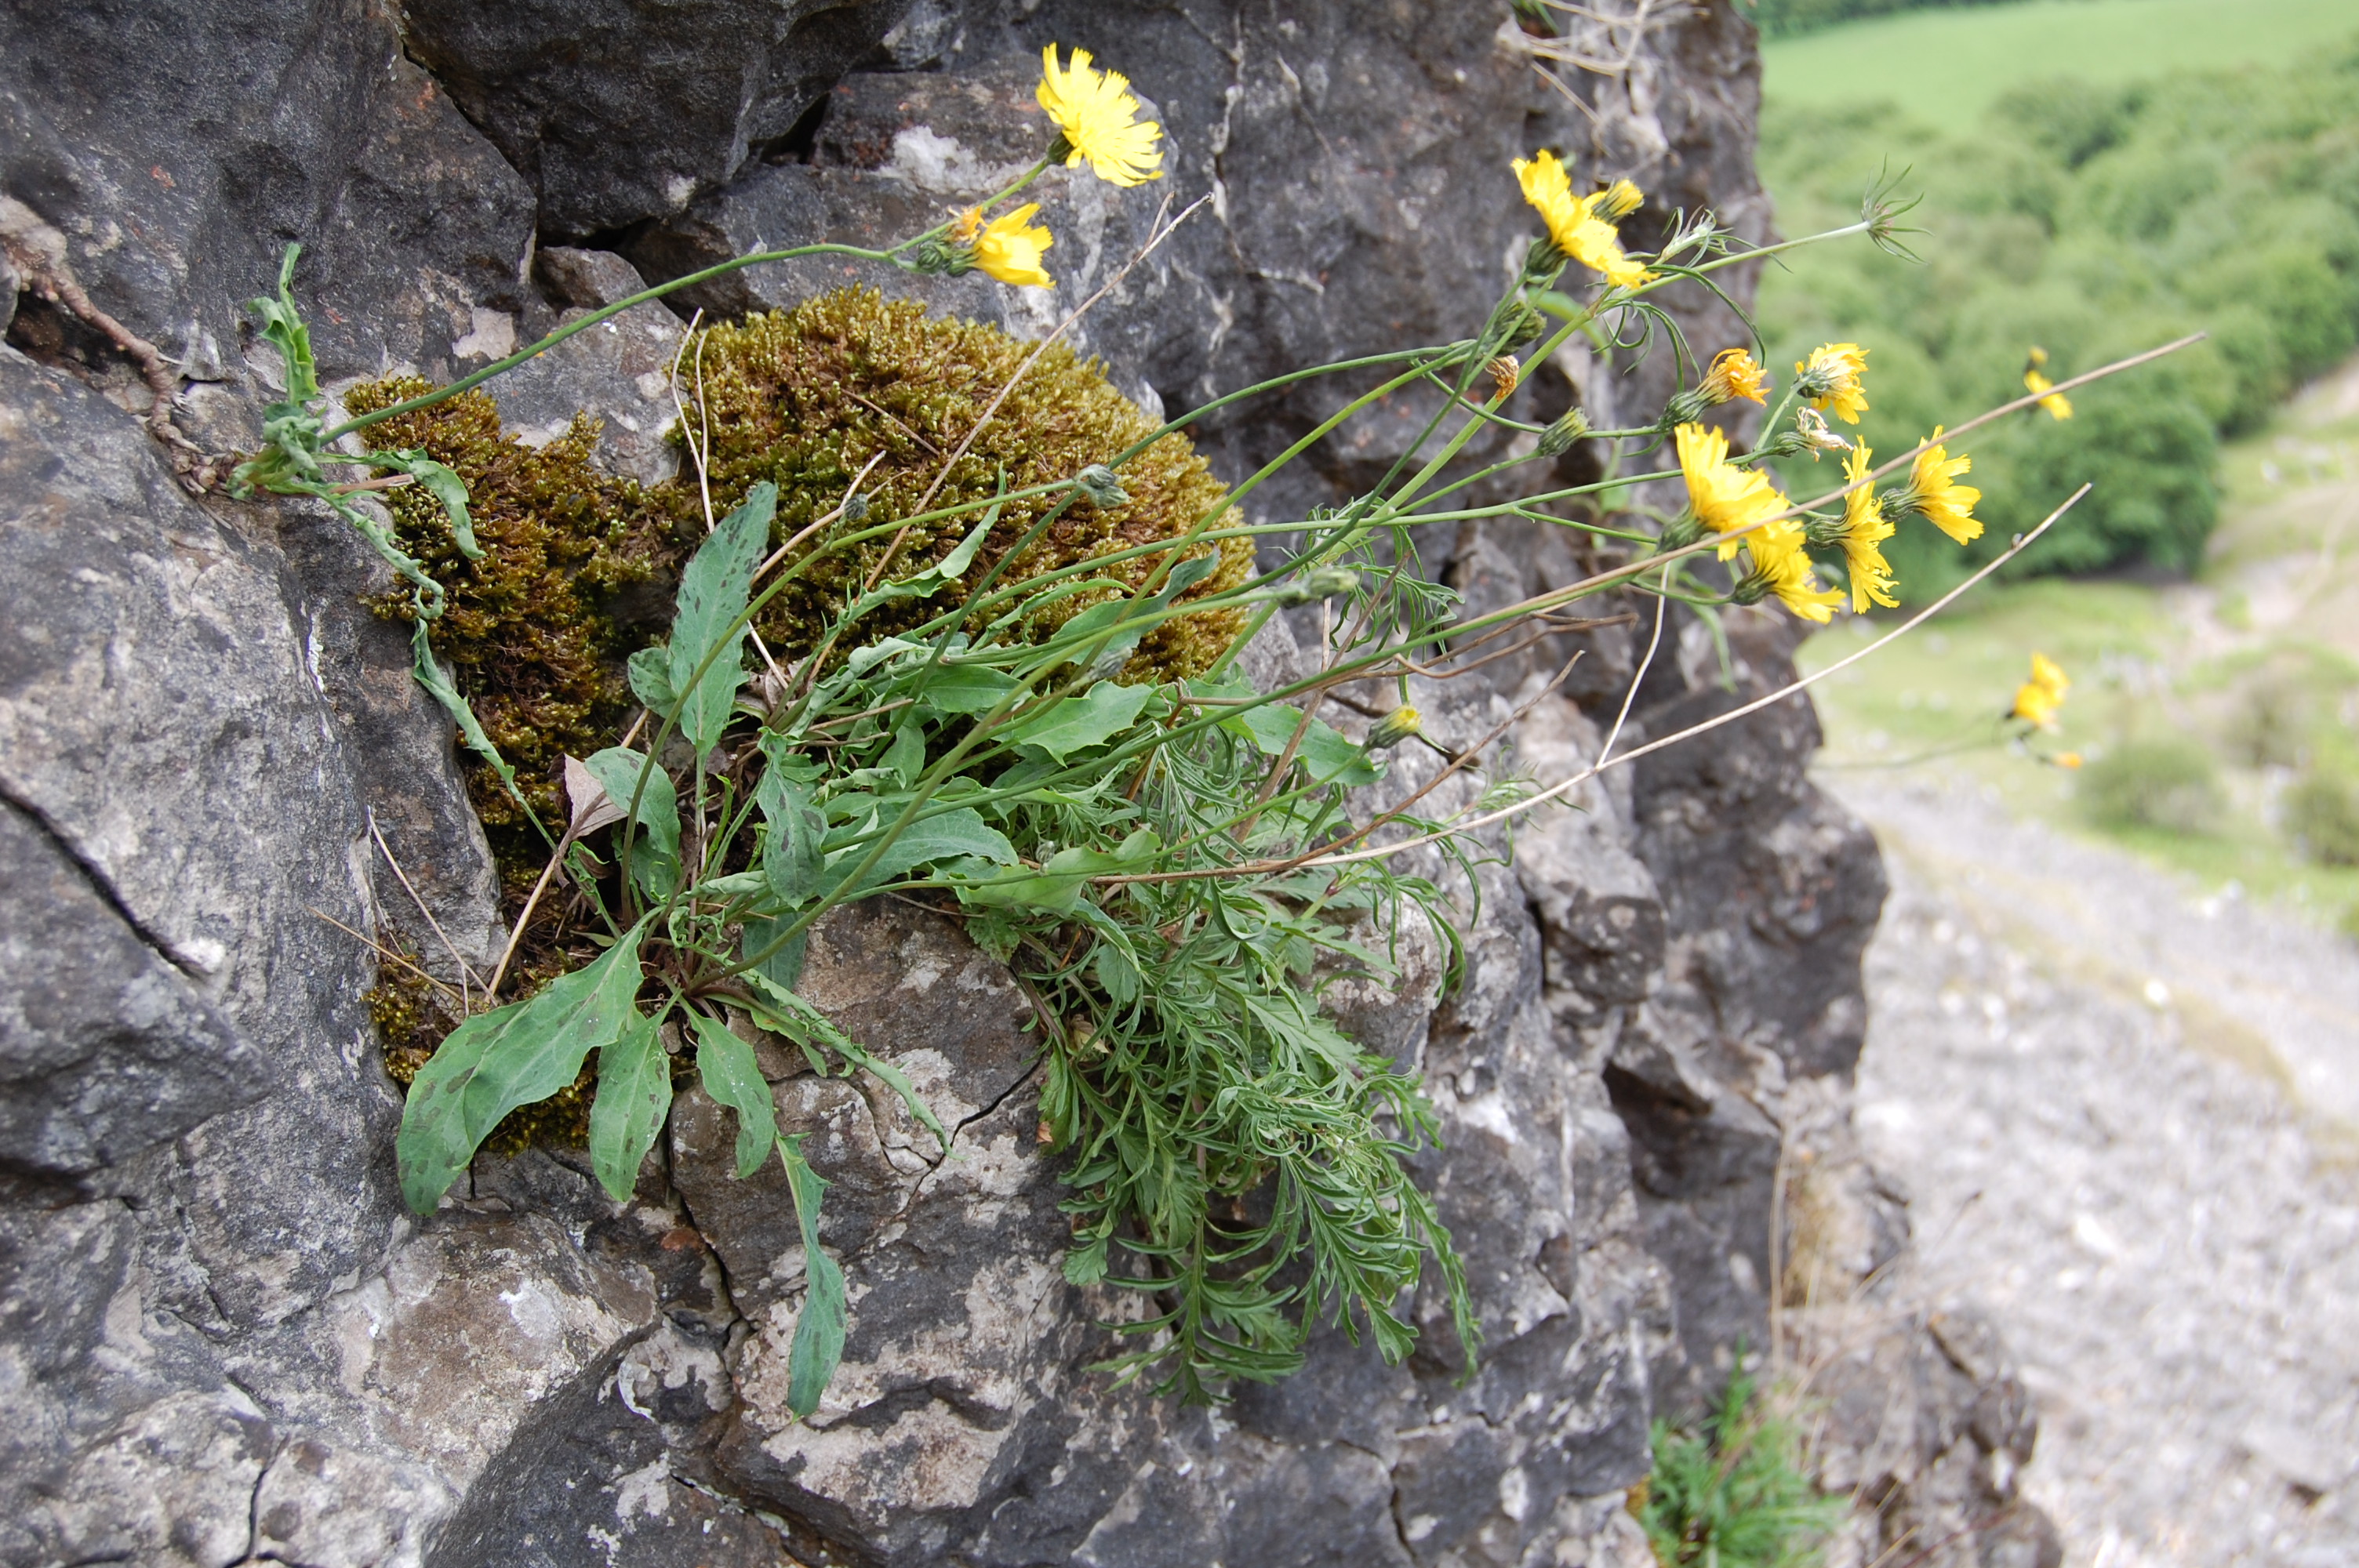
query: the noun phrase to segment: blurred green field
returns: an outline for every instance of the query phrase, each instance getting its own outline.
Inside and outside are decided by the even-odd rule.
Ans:
[[[1886,98],[1934,129],[1954,135],[1971,132],[1991,103],[2028,77],[2073,76],[2102,85],[2126,83],[2180,70],[2296,63],[2316,49],[2335,44],[2359,26],[2359,4],[2343,0],[2031,0],[2021,5],[1926,11],[1843,25],[1762,47],[1765,94],[1772,103],[1831,111]]]
[[[2223,449],[2223,520],[2204,568],[2191,583],[2163,585],[2123,579],[2051,579],[1981,589],[1923,630],[1816,687],[1827,733],[1826,780],[1935,778],[1991,790],[2014,811],[2115,842],[2223,891],[2229,887],[2281,903],[2319,922],[2353,929],[2359,908],[2359,867],[2323,863],[2299,841],[2301,792],[2321,777],[2359,789],[2359,361],[2298,397],[2262,430]],[[2033,752],[2079,751],[2086,765],[2069,772],[2001,742],[1998,722],[2035,650],[2060,662],[2074,680],[2055,736],[2037,740]],[[2168,827],[2102,816],[2104,784],[2146,782],[2174,756],[2209,773],[2218,795],[2189,821]],[[1804,666],[1820,669],[1883,629],[1864,620],[1840,623],[1805,645]]]

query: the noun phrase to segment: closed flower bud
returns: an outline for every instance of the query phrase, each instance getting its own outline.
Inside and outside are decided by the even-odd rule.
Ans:
[[[1329,566],[1317,568],[1276,591],[1271,598],[1281,606],[1294,606],[1319,601],[1351,592],[1358,586],[1359,575],[1349,568]]]
[[[1421,733],[1421,715],[1414,707],[1403,705],[1397,708],[1371,729],[1365,742],[1366,748],[1372,751],[1387,749]]]
[[[1547,427],[1539,436],[1537,450],[1541,457],[1551,458],[1569,450],[1572,445],[1588,434],[1591,425],[1584,412],[1576,406]]]
[[[1114,470],[1103,464],[1090,464],[1075,477],[1074,484],[1094,506],[1108,508],[1122,505],[1131,499]]]
[[[842,521],[851,524],[857,524],[864,521],[870,509],[870,502],[867,495],[856,492],[847,496],[841,507]]]

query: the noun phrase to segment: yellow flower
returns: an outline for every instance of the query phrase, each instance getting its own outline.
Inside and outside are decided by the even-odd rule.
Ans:
[[[1060,129],[1066,167],[1077,167],[1086,159],[1099,178],[1117,186],[1130,187],[1162,176],[1159,124],[1135,120],[1140,107],[1124,74],[1093,69],[1090,51],[1073,49],[1069,66],[1060,67],[1054,43],[1045,48],[1043,75],[1035,93],[1038,103]]]
[[[1605,190],[1576,199],[1571,192],[1570,175],[1553,153],[1543,149],[1531,159],[1515,159],[1512,164],[1527,199],[1540,213],[1557,247],[1618,287],[1634,287],[1653,276],[1624,252],[1612,220],[1633,211],[1644,200],[1636,187],[1626,180],[1617,180]]]
[[[1753,570],[1737,592],[1739,602],[1753,602],[1767,595],[1774,595],[1794,616],[1821,624],[1831,622],[1833,609],[1843,601],[1843,592],[1820,585],[1805,548],[1803,532],[1789,522],[1772,524],[1749,536],[1746,542]]]
[[[1954,483],[1955,477],[1971,470],[1971,458],[1962,455],[1950,460],[1940,441],[1941,428],[1937,427],[1927,448],[1914,459],[1909,485],[1891,497],[1887,505],[1897,514],[1920,515],[1962,546],[1980,536],[1984,525],[1970,514],[1983,494],[1977,488]]]
[[[1795,368],[1799,378],[1797,390],[1821,412],[1831,411],[1846,423],[1857,425],[1859,414],[1871,407],[1862,389],[1867,351],[1853,342],[1825,344],[1812,351],[1806,362],[1798,362]]]
[[[2060,709],[2071,682],[2060,667],[2039,652],[2031,654],[2031,678],[2017,688],[2009,717],[2023,719],[2043,729],[2053,729],[2057,712]],[[2078,766],[2077,760],[2067,766]]]
[[[999,281],[1013,285],[1052,287],[1053,280],[1039,265],[1042,254],[1055,243],[1047,228],[1027,226],[1039,209],[1038,204],[1027,204],[993,220],[971,236],[973,266]],[[972,211],[960,219],[959,229],[962,235],[972,232],[972,221],[979,219],[979,213]]]
[[[1766,402],[1766,371],[1744,348],[1732,348],[1722,351],[1713,361],[1702,382],[1703,388],[1716,405],[1741,398],[1761,404]]]
[[[1871,602],[1886,609],[1897,608],[1894,576],[1879,547],[1897,532],[1894,525],[1885,515],[1871,484],[1863,484],[1845,497],[1845,512],[1839,541],[1845,557],[1854,613],[1864,613]],[[1864,441],[1854,449],[1843,466],[1847,481],[1860,481],[1867,473],[1872,455]]]
[[[2055,765],[2069,770],[2079,770],[2082,765],[2083,759],[2078,752],[2066,751],[2055,754],[2051,760]]]
[[[2059,421],[2072,418],[2073,406],[2064,395],[2047,391],[2055,384],[2036,367],[2025,371],[2024,384],[2029,392],[2047,395],[2039,398],[2038,406]]]
[[[1728,460],[1726,434],[1694,423],[1678,426],[1674,438],[1695,517],[1714,533],[1732,535],[1788,509],[1791,503],[1760,472],[1738,468]],[[1740,541],[1732,537],[1723,542],[1718,554],[1723,560],[1734,556]]]

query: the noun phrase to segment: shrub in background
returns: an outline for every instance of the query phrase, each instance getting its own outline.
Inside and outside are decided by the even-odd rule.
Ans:
[[[1973,480],[1991,493],[1988,535],[1961,557],[1903,542],[1892,557],[1912,600],[1930,599],[2038,520],[2060,476],[2095,481],[2094,492],[2019,565],[2022,570],[2080,571],[2136,562],[2180,573],[2196,566],[2217,514],[2213,471],[2219,438],[2253,427],[2300,382],[2333,367],[2359,335],[2359,47],[2299,70],[2183,74],[2121,90],[2061,79],[2027,84],[1997,103],[1981,135],[1948,139],[1883,103],[1821,109],[1775,105],[1764,116],[1759,162],[1787,225],[1803,231],[1852,208],[1884,164],[1910,166],[1925,191],[1921,268],[1873,250],[1809,252],[1763,278],[1760,319],[1778,369],[1825,337],[1875,340],[1877,394],[1862,429],[1880,449],[1951,409],[2019,395],[2028,349],[2042,346],[2057,380],[2193,330],[2212,334],[2191,351],[2077,395],[2069,422],[2032,410],[1977,439]]]
[[[2219,821],[2226,805],[2214,762],[2208,749],[2190,739],[2133,740],[2114,748],[2082,769],[2077,792],[2082,808],[2096,825],[2114,829],[2143,828],[2191,833],[2211,831]]]
[[[2359,785],[2340,771],[2322,768],[2310,771],[2288,792],[2284,801],[2285,829],[2310,860],[2329,866],[2359,866]]]

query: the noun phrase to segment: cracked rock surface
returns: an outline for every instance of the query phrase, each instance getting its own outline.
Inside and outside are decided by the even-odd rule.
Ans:
[[[1831,1150],[1814,1241],[1864,1274],[1904,1244],[1906,1214],[1849,1156],[1847,1084],[1865,1022],[1858,968],[1885,891],[1873,840],[1802,775],[1818,732],[1799,698],[1601,778],[1501,842],[1461,894],[1465,982],[1441,997],[1442,953],[1406,944],[1399,983],[1333,988],[1344,1026],[1425,1076],[1446,1137],[1419,1165],[1466,1256],[1487,1350],[1465,1368],[1431,1292],[1413,1303],[1421,1349],[1397,1368],[1327,1332],[1300,1376],[1209,1411],[1158,1402],[1095,1371],[1130,1301],[1064,1282],[1058,1164],[1038,1152],[1034,1044],[1013,979],[943,918],[887,903],[837,912],[814,934],[805,993],[907,1076],[952,1133],[944,1150],[881,1081],[813,1076],[797,1054],[755,1043],[782,1119],[831,1184],[821,1236],[851,1287],[845,1363],[812,1422],[788,1418],[783,1383],[808,1262],[775,1174],[736,1182],[718,1108],[687,1089],[628,1202],[609,1200],[573,1149],[484,1158],[431,1217],[400,1210],[391,1150],[399,1108],[364,1004],[380,937],[449,974],[497,950],[494,875],[440,717],[408,677],[406,637],[363,608],[385,571],[339,523],[303,507],[190,496],[139,422],[145,390],[119,352],[8,275],[0,371],[0,1563],[307,1564],[307,1568],[967,1563],[1643,1566],[1623,1492],[1646,1473],[1647,1424],[1716,1388],[1735,1339],[1762,1343],[1785,1261],[1770,1217],[1782,1159]],[[1652,32],[1624,74],[1547,88],[1485,5],[996,0],[548,0],[493,9],[423,0],[157,0],[146,6],[0,13],[0,187],[49,229],[92,299],[179,368],[179,423],[210,449],[250,446],[284,377],[237,308],[271,283],[287,238],[330,388],[401,369],[448,381],[596,305],[759,244],[908,233],[986,192],[1043,139],[1029,87],[1042,44],[1082,45],[1129,71],[1169,133],[1169,177],[1126,191],[1055,169],[1036,189],[1058,240],[1053,294],[867,270],[858,278],[1038,338],[1103,289],[1071,337],[1147,409],[1187,407],[1278,370],[1472,332],[1534,229],[1505,165],[1541,144],[1649,191],[1635,238],[1673,209],[1711,206],[1744,235],[1770,232],[1750,157],[1757,77],[1750,22],[1719,0]],[[512,430],[539,441],[588,408],[614,470],[659,480],[681,313],[765,308],[846,280],[836,265],[767,268],[598,327],[495,388]],[[1601,600],[1598,623],[1418,696],[1432,733],[1462,744],[1512,716],[1518,761],[1555,777],[1598,755],[1647,641],[1631,606]],[[1703,626],[1675,616],[1617,741],[1625,748],[1770,690],[1789,673],[1789,629],[1750,611],[1731,617],[1725,668]],[[1423,563],[1478,609],[1575,580],[1595,566],[1557,529],[1440,524],[1419,531]],[[1602,427],[1669,387],[1669,356],[1613,362],[1582,351],[1528,368],[1509,413],[1547,421],[1578,400]],[[1258,494],[1257,522],[1301,516],[1381,475],[1423,420],[1404,405]],[[1877,1365],[1938,1411],[2013,1409],[2003,1359],[1913,1333]],[[1200,428],[1216,471],[1237,480],[1361,389],[1321,384]],[[1888,1467],[1902,1499],[1965,1430],[1942,1414]],[[1735,341],[1734,318],[1708,298],[1678,307],[1691,340]],[[1303,658],[1281,621],[1251,657],[1266,676]],[[1205,205],[1134,266],[1164,202]],[[1416,788],[1438,764],[1402,752],[1386,790]],[[2030,1441],[2003,1422],[1983,1459]]]

